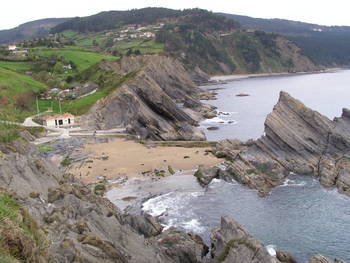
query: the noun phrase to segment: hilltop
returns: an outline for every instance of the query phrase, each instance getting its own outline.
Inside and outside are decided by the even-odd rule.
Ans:
[[[350,63],[350,26],[326,26],[282,19],[264,19],[238,15],[219,13],[227,18],[231,19],[240,23],[242,27],[248,30],[262,30],[267,32],[271,32],[279,34],[294,42],[302,49],[304,54],[310,57],[315,63],[327,66],[348,66]]]
[[[277,34],[260,31],[247,32],[237,22],[205,10],[193,9],[180,11],[161,8],[147,8],[138,10],[105,12],[87,17],[70,19],[51,28],[51,32],[45,37],[18,42],[15,50],[0,49],[0,68],[2,72],[0,96],[3,98],[0,104],[0,112],[8,119],[21,121],[26,116],[34,115],[39,108],[40,113],[49,110],[55,113],[63,111],[82,117],[84,127],[102,129],[121,125],[130,132],[148,138],[166,140],[186,140],[190,138],[197,140],[205,139],[195,126],[202,117],[210,115],[212,110],[203,106],[198,100],[206,96],[196,88],[195,83],[202,83],[208,81],[210,75],[219,74],[313,71],[319,69],[294,43]],[[18,89],[8,80],[10,75],[31,83]],[[147,115],[139,115],[136,105],[144,105]],[[142,88],[147,84],[153,94],[147,94]],[[132,98],[135,105],[126,104]],[[182,77],[175,77],[173,72],[177,72]],[[160,98],[156,104],[153,98]],[[129,92],[136,93],[130,96]]]
[[[29,22],[22,24],[15,28],[6,30],[0,30],[0,44],[6,44],[36,38],[45,37],[50,33],[51,28],[70,19],[68,18],[46,18],[48,19],[43,19]]]

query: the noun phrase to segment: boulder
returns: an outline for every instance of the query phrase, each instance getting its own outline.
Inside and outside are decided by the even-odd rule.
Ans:
[[[134,229],[145,237],[148,238],[154,236],[156,236],[162,233],[163,228],[159,222],[153,217],[151,215],[145,214],[141,215],[129,214],[125,214],[127,215],[123,215],[124,222],[131,226]]]
[[[217,167],[212,167],[208,166],[200,165],[198,169],[195,173],[194,175],[197,179],[200,184],[204,185],[208,185],[213,179],[218,177],[219,175],[219,170],[221,170]]]
[[[252,236],[240,225],[232,219],[228,217],[222,217],[220,229],[213,229],[211,236],[211,247],[212,245],[211,255],[215,262],[225,262],[229,263],[233,262],[238,263],[275,263],[279,262],[275,257],[270,256],[267,250],[263,244]]]
[[[289,252],[283,251],[276,251],[276,258],[282,263],[298,263]]]

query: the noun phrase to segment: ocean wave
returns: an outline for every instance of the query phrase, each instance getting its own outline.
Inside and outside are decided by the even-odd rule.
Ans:
[[[238,112],[230,112],[220,111],[219,110],[218,115],[229,115],[238,114]]]
[[[197,233],[201,233],[205,231],[205,228],[196,217],[192,210],[188,209],[190,201],[194,198],[196,198],[204,194],[204,192],[177,192],[175,191],[152,198],[148,200],[142,204],[142,211],[143,211],[153,216],[162,216],[162,224],[165,230],[173,226],[182,228],[188,231],[192,231]]]
[[[296,181],[292,180],[287,178],[287,180],[286,178],[282,185],[278,186],[280,187],[295,186],[304,186],[308,183],[304,181],[300,182],[297,183]]]
[[[271,256],[276,257],[276,246],[272,244],[268,245],[267,244],[266,248],[268,252]]]
[[[198,219],[192,219],[186,222],[181,223],[180,226],[186,230],[195,232],[196,233],[201,233],[205,232],[206,229],[205,228],[200,222]]]
[[[219,117],[215,117],[211,119],[207,119],[202,122],[202,124],[206,125],[211,124],[218,124],[216,123],[225,124],[235,124],[239,123],[235,120],[225,120]]]

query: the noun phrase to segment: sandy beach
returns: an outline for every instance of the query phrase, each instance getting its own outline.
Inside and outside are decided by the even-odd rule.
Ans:
[[[92,182],[102,176],[111,179],[117,178],[123,176],[139,176],[145,173],[154,171],[154,169],[168,171],[169,166],[175,171],[196,169],[198,165],[204,164],[207,165],[215,165],[222,161],[206,151],[211,149],[207,147],[196,147],[190,148],[167,146],[150,147],[133,141],[118,138],[106,143],[102,143],[86,144],[83,148],[76,150],[80,153],[89,156],[84,161],[73,164],[69,171],[79,177],[86,182]]]
[[[211,77],[210,80],[219,82],[226,81],[230,81],[243,79],[261,77],[280,76],[286,75],[305,74],[309,74],[326,73],[333,72],[344,69],[342,68],[330,68],[326,69],[313,72],[300,72],[292,73],[288,72],[274,73],[267,73],[247,74],[242,74],[222,75],[216,75]]]

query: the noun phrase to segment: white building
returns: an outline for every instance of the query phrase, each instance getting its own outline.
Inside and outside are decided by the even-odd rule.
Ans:
[[[9,51],[13,51],[17,49],[17,46],[13,44],[9,45],[8,44],[8,49]]]
[[[75,118],[74,115],[73,115],[69,113],[65,113],[63,114],[49,115],[45,116],[42,118],[43,124],[44,126],[51,127],[59,127],[70,126],[74,125]]]

